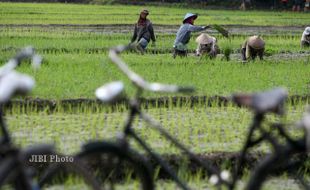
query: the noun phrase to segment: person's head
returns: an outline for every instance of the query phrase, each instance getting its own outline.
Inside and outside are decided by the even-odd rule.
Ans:
[[[140,18],[145,19],[146,19],[147,15],[148,17],[149,11],[147,9],[143,9],[140,13]]]
[[[194,21],[197,19],[198,15],[196,14],[191,13],[187,13],[184,18],[183,20],[183,24],[187,23],[192,24],[194,24]]]

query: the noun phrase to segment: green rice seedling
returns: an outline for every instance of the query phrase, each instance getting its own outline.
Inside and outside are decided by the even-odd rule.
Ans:
[[[74,152],[78,150],[80,145],[90,139],[108,139],[114,137],[121,130],[126,113],[122,112],[108,112],[94,113],[88,109],[81,109],[81,113],[54,112],[50,114],[43,111],[41,112],[33,111],[30,107],[24,108],[27,109],[24,114],[17,114],[22,110],[18,107],[13,107],[12,112],[7,114],[7,118],[10,131],[12,131],[17,143],[23,146],[30,145],[34,143],[51,142],[55,142],[61,151]],[[209,153],[217,151],[230,152],[238,151],[243,142],[250,123],[251,115],[247,110],[233,107],[206,107],[202,106],[194,111],[186,107],[176,108],[169,108],[161,111],[157,109],[149,110],[149,113],[157,118],[160,113],[161,117],[161,122],[167,130],[173,134],[185,144],[189,147],[193,147],[193,151],[197,153]],[[166,141],[155,131],[150,129],[143,123],[135,123],[135,128],[138,133],[141,133],[150,145],[161,153],[172,153],[181,154],[179,152]],[[289,111],[286,122],[291,123],[300,119],[305,108],[304,104],[289,106]],[[288,128],[292,134],[299,135],[301,131],[294,128]],[[265,145],[256,149],[265,151],[269,148]],[[275,117],[266,118],[271,121],[277,121]],[[136,144],[134,147],[139,148]]]
[[[230,61],[230,55],[232,54],[233,50],[231,46],[231,41],[229,41],[229,42],[225,44],[222,48],[223,50],[222,49],[224,56],[223,58],[227,61]]]
[[[228,38],[229,36],[229,32],[221,26],[217,24],[214,24],[210,26],[212,27],[212,28],[216,30],[225,37]]]
[[[121,24],[132,24],[136,22],[141,6],[107,5],[87,5],[65,4],[52,4],[42,3],[38,4],[34,3],[4,3],[2,2],[0,7],[1,15],[1,24],[39,24],[43,25],[50,24],[73,24],[86,25]],[[202,25],[208,23],[208,24],[233,25],[239,24],[256,26],[258,25],[269,26],[273,25],[282,26],[303,26],[307,24],[308,15],[300,13],[260,11],[250,11],[214,10],[208,10],[207,12],[203,9],[198,9],[171,7],[163,7],[149,6],[150,13],[149,18],[155,23],[169,25],[179,25],[185,12],[193,12],[198,13],[200,18],[197,20],[197,24]],[[103,16],[107,19],[102,19]]]

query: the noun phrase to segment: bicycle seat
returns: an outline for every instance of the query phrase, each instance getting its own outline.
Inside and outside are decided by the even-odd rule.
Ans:
[[[0,77],[0,103],[3,103],[8,101],[13,95],[18,94],[25,94],[32,90],[32,89],[34,86],[35,82],[33,78],[27,75],[19,73],[15,71],[9,71],[11,72],[5,74]]]
[[[95,93],[96,96],[100,101],[108,103],[113,101],[119,97],[122,92],[124,88],[124,86],[123,82],[119,81],[115,81],[106,84],[98,88]]]
[[[280,115],[284,113],[284,103],[288,95],[288,93],[285,89],[281,88],[276,88],[271,90],[259,93],[251,94],[239,94],[233,95],[232,99],[237,105],[249,107],[257,113],[265,113],[272,112]]]

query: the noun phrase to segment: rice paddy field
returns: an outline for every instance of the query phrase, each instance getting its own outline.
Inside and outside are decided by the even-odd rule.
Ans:
[[[287,127],[291,134],[297,137],[303,134],[293,124],[301,118],[305,109],[309,103],[310,87],[310,49],[300,48],[300,38],[305,27],[309,25],[309,14],[301,13],[262,11],[243,11],[190,9],[167,7],[148,7],[150,11],[149,17],[153,23],[157,41],[155,47],[149,46],[144,56],[137,52],[125,52],[122,57],[132,69],[149,81],[191,86],[195,86],[196,90],[193,94],[157,94],[146,92],[142,95],[147,99],[164,97],[195,96],[227,96],[236,92],[252,92],[264,90],[279,86],[286,88],[291,96],[299,97],[297,101],[286,103],[287,113],[284,117],[268,115],[267,122],[280,121],[287,123]],[[57,102],[64,100],[95,100],[95,89],[108,82],[121,79],[125,84],[125,91],[128,96],[132,96],[136,90],[130,82],[108,58],[108,49],[119,44],[128,44],[141,7],[137,6],[111,5],[89,5],[26,3],[0,3],[0,63],[3,64],[21,48],[28,45],[34,46],[39,54],[43,56],[43,64],[39,70],[35,71],[27,64],[22,65],[16,70],[32,75],[36,81],[36,86],[32,93],[26,96],[27,100],[45,100]],[[16,104],[5,115],[15,143],[23,147],[44,142],[54,143],[59,151],[72,154],[79,151],[82,144],[90,140],[115,138],[122,128],[127,116],[127,105],[119,104],[113,107],[102,104],[85,104],[78,107],[64,109],[61,104],[51,113],[48,108],[35,109],[31,106]],[[200,102],[194,106],[185,103],[181,104],[170,103],[166,106],[149,106],[145,111],[163,124],[167,130],[194,152],[205,155],[216,153],[233,153],[241,149],[253,114],[245,108],[239,108],[231,103],[220,107],[216,101],[209,105]],[[217,38],[221,53],[216,59],[212,60],[192,55],[196,47],[195,39],[199,34],[193,32],[189,47],[190,55],[186,58],[171,58],[172,47],[176,32],[186,11],[200,14],[195,24],[200,25],[217,24],[222,25],[231,32],[229,40],[211,29],[206,31]],[[141,120],[136,119],[134,129],[152,147],[161,154],[182,155],[179,151],[155,131],[151,129]],[[245,39],[251,34],[260,34],[266,42],[265,59],[241,63],[240,48]],[[190,175],[181,168],[179,173],[188,180],[194,189],[210,189],[208,181],[198,174]],[[291,178],[285,176],[270,182],[264,189],[296,189],[297,185]],[[160,186],[166,189],[177,189],[173,183],[159,179]],[[262,144],[252,152],[270,152],[268,144]],[[231,49],[230,61],[225,60],[223,53],[226,48]],[[135,182],[129,181],[127,189],[137,189]],[[248,177],[247,173],[239,185],[241,190]],[[13,100],[24,101],[25,97],[18,97]],[[136,144],[132,143],[133,148],[141,149]]]

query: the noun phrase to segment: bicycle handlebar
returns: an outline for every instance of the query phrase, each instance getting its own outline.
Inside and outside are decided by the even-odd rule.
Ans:
[[[23,59],[32,58],[32,64],[34,67],[38,67],[41,63],[42,59],[40,55],[35,54],[35,51],[33,47],[29,46],[24,48],[11,59],[3,66],[0,69],[0,78],[1,76],[0,85],[0,103],[3,103],[8,101],[13,95],[18,93],[23,94],[29,92],[34,86],[35,82],[33,78],[27,75],[14,71],[15,68],[20,65]]]
[[[34,48],[30,46],[24,48],[12,58],[3,66],[0,69],[0,76],[4,76],[3,75],[8,73],[13,70],[18,66],[21,64],[22,60],[29,58],[32,58],[32,64],[34,68],[38,68],[40,65],[42,61],[42,60],[41,56],[37,55]]]
[[[29,46],[24,48],[12,59],[16,60],[17,64],[19,65],[23,59],[31,57],[34,55],[35,55],[35,51],[33,47]]]
[[[116,64],[121,71],[132,81],[134,85],[141,89],[142,89],[153,92],[157,92],[176,93],[187,93],[194,92],[194,88],[192,87],[185,87],[174,85],[165,84],[157,83],[151,83],[142,78],[141,76],[131,70],[127,65],[118,55],[119,54],[124,51],[131,48],[130,44],[129,46],[118,46],[109,50],[109,57],[112,61],[112,62]]]

